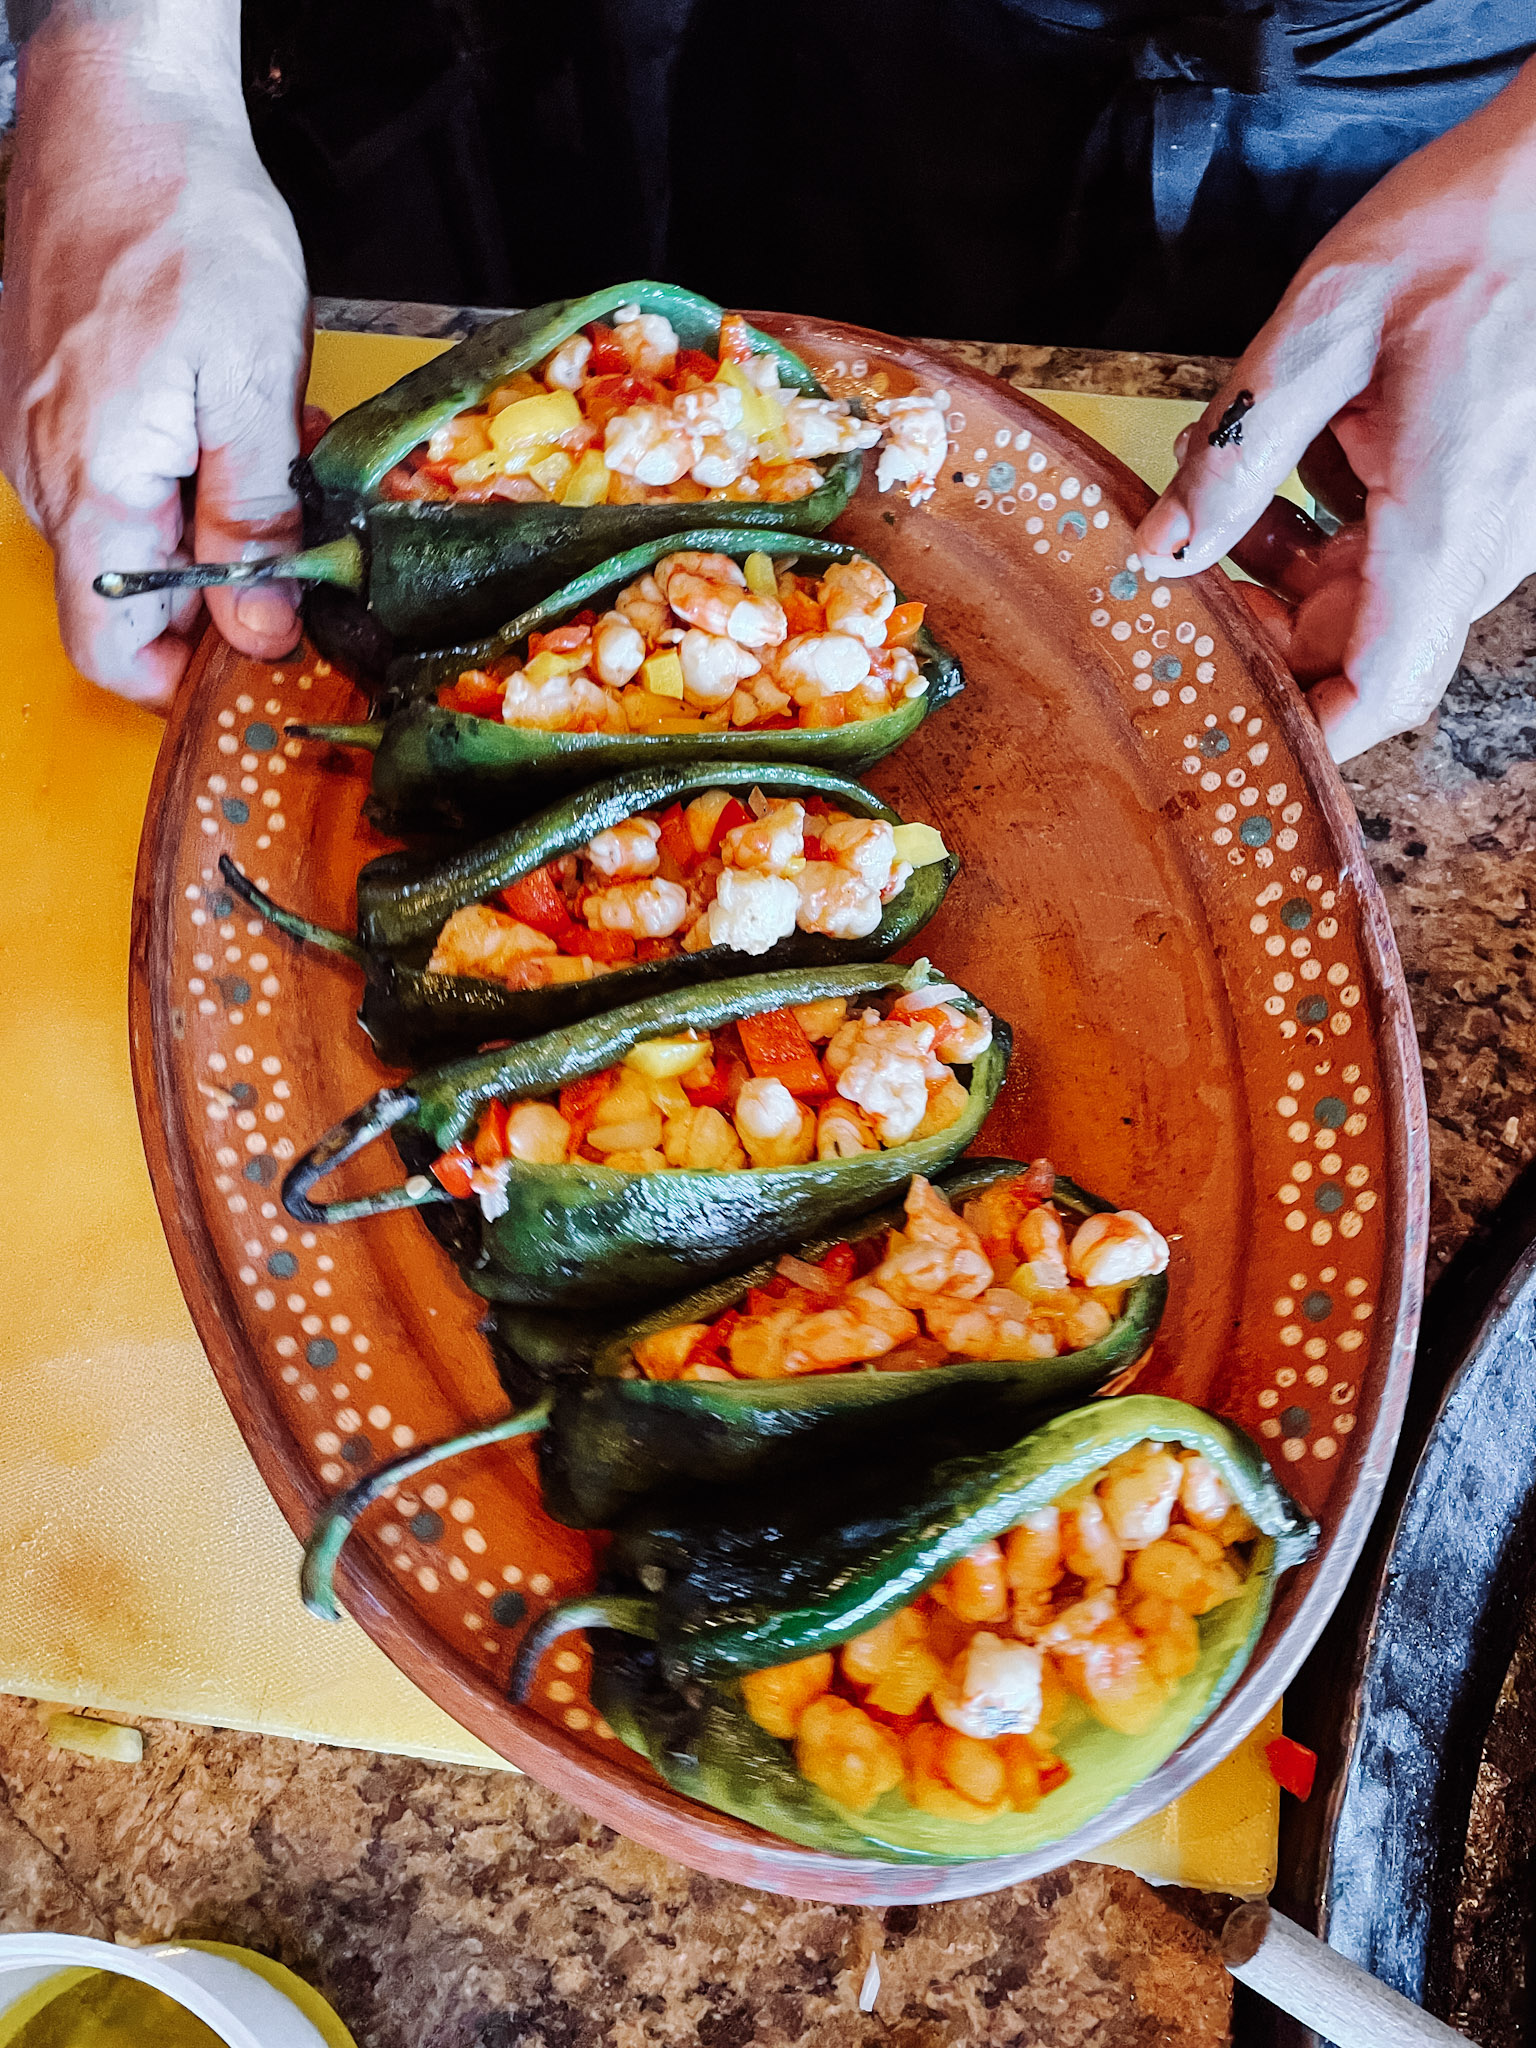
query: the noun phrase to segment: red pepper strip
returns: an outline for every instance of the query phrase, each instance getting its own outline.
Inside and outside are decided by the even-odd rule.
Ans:
[[[545,865],[520,878],[500,892],[501,900],[510,914],[533,929],[558,941],[573,925],[569,906],[550,866]]]
[[[1318,1758],[1310,1749],[1283,1734],[1266,1745],[1265,1756],[1272,1775],[1283,1790],[1305,1802],[1314,1786]]]
[[[458,1198],[467,1198],[473,1193],[471,1175],[475,1161],[462,1143],[456,1143],[433,1163],[432,1172],[447,1192]]]
[[[858,1258],[853,1246],[846,1241],[832,1247],[819,1262],[821,1270],[838,1285],[846,1285],[854,1279],[858,1272]]]
[[[670,380],[675,389],[685,388],[686,379],[693,379],[706,383],[714,381],[718,363],[705,352],[690,348],[680,348]]]
[[[594,377],[610,374],[626,375],[629,368],[628,358],[616,340],[613,329],[605,323],[594,321],[583,330],[593,345],[586,367],[588,375]]]
[[[493,1100],[483,1110],[478,1123],[472,1147],[474,1159],[481,1166],[492,1167],[510,1155],[507,1133],[509,1110],[505,1103]]]
[[[753,356],[754,348],[746,321],[738,313],[726,313],[721,319],[718,343],[719,361],[743,364]]]
[[[923,623],[926,607],[922,602],[910,601],[895,607],[889,616],[884,637],[884,645],[889,648],[905,645],[913,638]]]
[[[722,809],[713,828],[708,849],[709,856],[718,855],[726,834],[740,825],[750,822],[752,814],[747,807],[732,796]]]
[[[505,699],[505,683],[480,671],[467,671],[453,684],[445,686],[439,692],[438,702],[445,708],[483,717],[500,719]]]
[[[738,1030],[747,1059],[755,1077],[779,1080],[792,1095],[822,1098],[831,1092],[830,1083],[802,1026],[791,1010],[784,1009],[738,1019]]]
[[[714,1062],[706,1078],[695,1079],[696,1068],[682,1077],[682,1085],[691,1104],[696,1107],[722,1107],[727,1099],[728,1073],[724,1063]]]
[[[684,875],[690,873],[700,858],[695,848],[681,804],[675,802],[658,816],[662,845]]]

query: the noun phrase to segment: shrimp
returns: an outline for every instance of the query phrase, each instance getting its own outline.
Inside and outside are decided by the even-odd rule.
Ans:
[[[1059,1214],[1049,1203],[1027,1212],[1018,1226],[1014,1240],[1022,1257],[1028,1264],[1032,1280],[1042,1288],[1056,1290],[1067,1289],[1068,1282],[1066,1234]]]
[[[626,881],[656,874],[660,864],[659,844],[661,827],[652,819],[641,816],[628,819],[597,834],[585,849],[586,856],[600,873],[609,880]]]
[[[895,587],[882,570],[871,561],[857,560],[831,566],[819,583],[816,596],[824,608],[828,630],[851,636],[873,649],[883,646],[886,624],[895,605]]]
[[[1124,1549],[1110,1526],[1102,1504],[1093,1493],[1073,1506],[1063,1510],[1061,1521],[1062,1556],[1067,1569],[1087,1582],[1108,1586],[1119,1585],[1124,1575]]]
[[[796,395],[783,402],[785,439],[791,455],[797,458],[812,458],[875,447],[881,436],[880,426],[856,419],[851,413],[846,400],[818,399]]]
[[[851,1104],[834,1097],[823,1105],[817,1116],[816,1155],[819,1159],[842,1159],[881,1149],[875,1133],[860,1111]]]
[[[1031,1314],[1019,1297],[1006,1288],[991,1287],[973,1300],[957,1300],[943,1294],[924,1301],[924,1320],[930,1335],[958,1355],[983,1360],[1045,1358],[1057,1356],[1056,1340]]]
[[[714,707],[730,701],[740,684],[759,672],[760,663],[746,647],[731,639],[692,627],[678,644],[677,650],[683,673],[685,701],[691,704]]]
[[[910,1242],[931,1244],[980,1254],[983,1248],[979,1237],[966,1220],[956,1213],[946,1196],[922,1175],[916,1175],[910,1184],[904,1205],[906,1235]]]
[[[552,675],[542,682],[530,682],[525,672],[517,669],[507,678],[502,711],[503,722],[520,727],[551,731],[603,729],[607,723],[611,703],[604,689],[584,673]]]
[[[671,614],[663,593],[652,574],[646,574],[621,592],[615,602],[615,611],[639,633],[644,644],[655,644],[671,624]]]
[[[593,630],[592,643],[593,666],[600,681],[614,688],[622,687],[638,674],[646,657],[646,642],[640,630],[621,612],[614,610],[604,615]]]
[[[815,1154],[816,1116],[798,1103],[780,1081],[755,1076],[743,1083],[734,1108],[735,1129],[755,1167],[764,1168],[805,1163]]]
[[[628,360],[632,372],[637,375],[661,379],[669,375],[675,364],[679,346],[679,337],[669,321],[662,315],[645,313],[636,306],[628,305],[616,310],[612,317],[613,338]]]
[[[651,487],[666,487],[686,477],[698,455],[698,440],[663,407],[642,403],[609,419],[604,431],[603,460],[609,470]]]
[[[918,1308],[939,1294],[964,1300],[976,1299],[993,1284],[993,1271],[983,1252],[962,1247],[909,1241],[895,1245],[872,1276],[896,1301],[909,1308]]]
[[[857,875],[828,862],[808,862],[803,866],[795,881],[799,896],[798,921],[802,929],[834,938],[864,938],[875,932],[881,922],[882,908],[880,894]]]
[[[825,827],[819,835],[826,858],[857,876],[885,901],[893,892],[891,886],[896,866],[896,848],[893,828],[887,820],[844,817]]]
[[[740,567],[723,555],[682,552],[664,557],[656,566],[656,579],[672,611],[688,625],[731,640],[743,647],[755,648],[780,645],[788,633],[784,612],[777,599],[760,597],[748,591]]]
[[[788,641],[774,662],[774,671],[782,686],[790,690],[796,702],[806,706],[827,695],[841,695],[858,687],[868,677],[870,666],[869,651],[857,640],[846,634],[805,634]]]
[[[692,481],[708,489],[725,489],[738,482],[750,467],[754,451],[753,442],[743,430],[737,429],[727,433],[703,435],[697,439],[698,454],[690,472]]]
[[[727,868],[753,869],[782,876],[796,869],[803,858],[805,809],[799,801],[787,800],[773,805],[761,816],[727,831],[722,842],[721,856]]]
[[[952,1664],[944,1682],[932,1694],[935,1713],[948,1727],[985,1741],[1009,1734],[1028,1734],[1038,1726],[1042,1716],[1044,1660],[1040,1650],[1022,1642],[1005,1639],[986,1629],[974,1634]]]
[[[878,1358],[919,1333],[917,1318],[893,1300],[872,1278],[854,1282],[846,1290],[838,1307],[813,1313],[801,1319],[789,1334],[784,1355],[784,1370],[789,1374],[832,1370]]]
[[[970,1064],[988,1048],[992,1039],[992,1021],[989,1012],[979,1007],[973,1017],[949,1003],[938,1003],[930,1008],[909,1008],[901,1013],[910,1021],[924,1023],[933,1031],[933,1056],[947,1065]]]
[[[1133,1210],[1095,1214],[1087,1219],[1073,1236],[1068,1261],[1070,1272],[1088,1286],[1113,1286],[1165,1271],[1169,1261],[1169,1245],[1144,1216]]]
[[[811,462],[795,460],[788,463],[772,465],[765,470],[760,487],[761,501],[771,503],[792,502],[810,495],[820,488],[823,481],[822,473]]]
[[[561,389],[576,392],[582,383],[593,345],[586,335],[578,331],[566,339],[541,365],[539,374],[550,389]]]
[[[656,876],[644,881],[623,883],[588,895],[582,912],[592,930],[623,932],[644,939],[658,939],[672,936],[681,928],[688,911],[688,893],[682,886]]]
[[[678,393],[672,400],[672,410],[676,418],[693,431],[703,436],[727,435],[741,428],[743,414],[743,399],[741,391],[731,384],[715,381],[697,388]]]
[[[708,943],[731,948],[752,955],[762,954],[795,931],[799,899],[794,882],[771,874],[727,869],[719,876],[715,895],[703,919]]]
[[[837,1093],[867,1112],[885,1144],[905,1143],[921,1123],[928,1109],[928,1081],[942,1078],[942,1070],[930,1055],[931,1033],[920,1027],[882,1022],[871,1012],[842,1026],[829,1043],[826,1056],[829,1071],[837,1077]]]
[[[877,482],[881,493],[900,483],[912,486],[907,496],[914,505],[931,496],[948,451],[948,433],[945,417],[934,396],[915,393],[905,398],[881,401],[875,409],[886,422],[886,436],[877,465]]]
[[[454,911],[438,935],[427,969],[429,973],[467,976],[500,981],[532,959],[557,952],[554,940],[509,916],[478,904]]]
[[[1169,1452],[1146,1443],[1114,1459],[1107,1468],[1096,1489],[1106,1520],[1117,1539],[1127,1549],[1141,1549],[1165,1534],[1179,1496],[1183,1473],[1177,1459]]]

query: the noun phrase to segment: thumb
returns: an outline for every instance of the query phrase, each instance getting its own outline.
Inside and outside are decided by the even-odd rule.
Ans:
[[[199,378],[198,425],[200,448],[196,485],[195,554],[199,561],[252,560],[294,551],[300,542],[300,511],[289,473],[298,455],[302,362],[291,382],[257,377],[205,398],[205,378]],[[208,607],[220,632],[238,650],[258,660],[275,660],[292,651],[299,632],[296,585],[276,582],[239,591],[209,590]]]
[[[1328,420],[1370,383],[1380,330],[1373,305],[1365,305],[1327,278],[1313,282],[1299,281],[1235,367],[1188,439],[1175,478],[1141,523],[1136,542],[1147,568],[1157,575],[1189,575],[1214,565],[1249,531]]]

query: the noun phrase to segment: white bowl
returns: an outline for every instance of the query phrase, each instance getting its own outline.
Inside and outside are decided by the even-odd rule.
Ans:
[[[85,1937],[44,1933],[0,1935],[0,2028],[21,1999],[61,1971],[87,1968],[135,1979],[165,1994],[209,2027],[230,2048],[328,2048],[324,2036],[288,1997],[257,1973],[226,1957],[172,1942],[136,1949]]]

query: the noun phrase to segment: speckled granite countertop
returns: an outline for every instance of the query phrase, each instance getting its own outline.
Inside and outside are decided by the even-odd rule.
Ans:
[[[524,1779],[166,1724],[150,1724],[145,1764],[132,1772],[50,1752],[28,1704],[0,1700],[0,1928],[48,1927],[137,1942],[179,1935],[241,1942],[278,1956],[326,1992],[366,2048],[918,2048],[1214,2047],[1229,2038],[1230,1982],[1201,1937],[1153,1891],[1126,1874],[1081,1864],[986,1899],[884,1912],[801,1905],[696,1876],[616,1837]],[[1536,995],[1526,934],[1536,857],[1536,579],[1479,625],[1436,727],[1351,763],[1345,778],[1397,928],[1425,1055],[1434,1175],[1432,1275],[1495,1204],[1536,1148]],[[1008,345],[950,344],[961,358],[1025,386],[1198,398],[1210,395],[1224,366],[1212,361]],[[473,321],[464,310],[330,303],[318,307],[320,325],[454,336]],[[873,2015],[856,2004],[871,1954],[882,1980]]]

